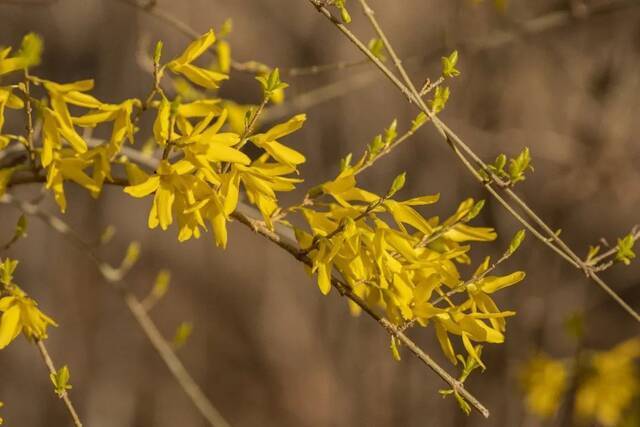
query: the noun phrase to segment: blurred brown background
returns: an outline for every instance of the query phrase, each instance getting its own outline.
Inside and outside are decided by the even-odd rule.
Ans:
[[[472,377],[467,384],[493,412],[489,420],[462,414],[452,399],[443,400],[436,391],[444,384],[408,353],[400,364],[390,358],[388,336],[369,318],[350,318],[345,303],[334,294],[324,298],[302,268],[285,253],[236,224],[231,224],[229,249],[217,250],[209,236],[179,245],[175,233],[146,230],[147,200],[133,200],[111,187],[98,202],[69,184],[70,204],[66,220],[90,239],[111,223],[119,229],[114,242],[101,252],[116,263],[130,240],[141,240],[144,253],[129,278],[139,296],[146,295],[159,268],[169,267],[174,275],[170,292],[152,313],[168,338],[183,319],[195,323],[194,334],[179,355],[232,426],[535,426],[540,424],[524,413],[517,385],[517,365],[539,347],[557,357],[570,357],[574,344],[562,327],[565,318],[577,310],[586,310],[586,346],[602,350],[639,333],[637,324],[591,282],[531,238],[502,272],[525,269],[527,280],[497,297],[500,306],[519,312],[508,324],[506,344],[485,348],[486,373]],[[580,254],[604,235],[612,242],[639,221],[640,199],[640,1],[584,16],[578,1],[512,1],[505,15],[497,12],[490,2],[478,4],[465,0],[371,0],[382,22],[417,81],[439,75],[441,54],[460,48],[462,76],[451,83],[452,96],[442,118],[487,161],[502,151],[515,156],[525,145],[531,148],[536,171],[517,188]],[[200,426],[204,423],[138,329],[118,295],[104,283],[88,258],[51,231],[31,219],[28,238],[3,255],[21,259],[17,279],[61,325],[51,331],[48,345],[55,360],[71,367],[74,400],[87,426]],[[148,94],[152,78],[135,62],[140,38],[165,40],[166,58],[180,51],[189,40],[162,21],[116,0],[63,0],[39,3],[0,0],[0,45],[17,45],[25,32],[36,31],[46,39],[45,57],[37,75],[64,82],[95,76],[97,96],[109,102]],[[404,129],[416,113],[397,91],[368,65],[309,77],[283,78],[291,84],[286,105],[270,113],[274,121],[304,110],[310,117],[305,129],[286,141],[308,156],[302,172],[309,186],[336,175],[339,158],[352,151],[356,154],[396,116]],[[284,68],[358,59],[360,54],[304,0],[160,0],[157,5],[202,32],[233,17],[232,54],[239,61],[253,59]],[[407,197],[440,192],[442,201],[431,212],[452,213],[464,197],[487,197],[432,129],[426,129],[363,176],[362,187],[383,191],[400,171],[408,171]],[[22,338],[0,354],[0,399],[7,404],[1,411],[10,427],[68,426],[62,404],[55,397],[36,350]],[[473,253],[474,264],[486,253],[500,254],[518,225],[491,199],[477,223],[496,226],[502,239]],[[604,275],[632,306],[640,309],[640,266],[614,267]],[[224,95],[246,103],[259,101],[258,85],[250,76],[237,74],[224,89]],[[338,81],[339,95],[330,101],[306,107],[304,93]],[[0,210],[0,236],[9,237],[18,214],[4,206]],[[419,343],[446,365],[430,329],[415,335]],[[374,35],[352,1],[353,29],[365,39]],[[284,198],[286,204],[302,196],[305,186]],[[531,32],[522,33],[523,21],[536,24]],[[591,6],[610,2],[587,1]],[[572,8],[577,15],[562,14]]]

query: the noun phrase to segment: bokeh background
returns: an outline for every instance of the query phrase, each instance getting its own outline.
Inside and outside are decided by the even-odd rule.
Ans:
[[[173,232],[148,231],[146,227],[148,200],[133,200],[114,187],[97,202],[69,184],[70,208],[64,219],[92,240],[111,223],[118,229],[113,243],[99,251],[116,263],[131,240],[142,242],[142,258],[127,280],[138,295],[145,296],[160,268],[169,268],[174,274],[170,292],[151,313],[168,338],[182,320],[194,323],[193,335],[179,354],[207,394],[233,426],[542,426],[525,412],[518,389],[518,366],[539,348],[556,357],[571,357],[576,347],[562,324],[575,311],[585,312],[585,347],[603,350],[638,334],[637,324],[592,283],[532,238],[501,271],[527,270],[527,281],[498,295],[498,304],[519,314],[508,323],[506,344],[485,348],[487,371],[470,379],[467,386],[493,411],[490,419],[462,414],[452,399],[443,400],[437,392],[443,383],[408,353],[399,364],[390,357],[388,335],[367,317],[352,318],[339,296],[323,297],[301,267],[282,251],[233,222],[227,251],[216,249],[209,236],[179,245]],[[640,221],[640,1],[511,1],[505,13],[498,12],[491,2],[477,3],[467,0],[370,0],[415,80],[439,76],[441,54],[459,49],[462,75],[451,83],[452,96],[442,118],[487,161],[501,152],[513,155],[530,146],[536,171],[517,187],[523,195],[582,254],[603,236],[612,242]],[[28,237],[3,255],[21,259],[17,279],[59,323],[47,343],[55,361],[71,366],[72,396],[87,426],[199,426],[205,424],[138,329],[118,294],[105,284],[87,256],[33,219]],[[254,60],[282,67],[289,85],[287,101],[267,114],[272,122],[303,111],[310,117],[304,129],[288,140],[309,158],[301,171],[308,184],[283,199],[285,205],[300,198],[305,188],[336,175],[340,157],[359,152],[396,117],[404,129],[417,112],[369,64],[305,77],[287,77],[287,68],[360,59],[358,51],[304,0],[159,0],[157,6],[201,32],[233,18],[232,49],[236,61]],[[112,102],[148,93],[152,80],[137,59],[141,45],[162,38],[167,55],[178,53],[190,41],[167,23],[117,0],[0,1],[0,45],[16,45],[28,30],[43,35],[47,50],[37,74],[61,82],[96,77],[96,96]],[[433,130],[427,128],[362,176],[362,187],[383,191],[400,171],[408,171],[407,197],[440,192],[442,201],[429,211],[438,214],[452,213],[462,199],[487,197]],[[33,346],[20,339],[0,355],[0,399],[7,404],[1,411],[9,427],[66,426],[70,424]],[[485,253],[500,254],[519,224],[490,199],[477,223],[495,226],[502,238],[472,253],[477,264]],[[603,275],[632,306],[640,309],[640,266],[612,268]],[[259,102],[259,87],[252,77],[235,72],[222,94],[242,102]],[[18,214],[6,206],[0,208],[0,236],[10,237]],[[414,335],[418,342],[446,366],[430,329]],[[374,36],[353,1],[353,29],[365,39]],[[27,188],[17,194],[33,196]],[[56,212],[50,199],[44,205]]]

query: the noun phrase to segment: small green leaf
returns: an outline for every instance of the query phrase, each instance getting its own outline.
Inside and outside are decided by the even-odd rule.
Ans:
[[[589,250],[587,256],[586,261],[589,262],[599,254],[601,247],[598,245],[594,246],[589,246]]]
[[[182,322],[178,327],[174,336],[173,341],[173,345],[174,349],[178,349],[184,346],[192,334],[193,330],[193,324],[190,322]]]
[[[399,350],[399,344],[395,336],[392,336],[390,346],[392,354],[394,360],[399,361],[401,360],[401,356]]]
[[[275,91],[286,89],[289,85],[285,83],[280,80],[280,73],[278,68],[275,68],[267,74],[260,75],[255,77],[262,85],[265,98],[268,98],[272,96]]]
[[[100,238],[100,244],[103,245],[108,244],[113,238],[116,232],[116,228],[112,225],[108,225],[104,230],[101,235]]]
[[[495,161],[493,166],[494,166],[497,171],[502,172],[504,171],[504,168],[507,162],[507,157],[506,155],[501,153],[502,154],[499,154]]]
[[[12,284],[13,278],[13,274],[19,262],[18,260],[13,260],[6,257],[0,265],[0,271],[1,275],[0,280],[3,284],[8,286]]]
[[[387,146],[391,144],[397,137],[397,119],[394,119],[390,125],[386,130],[385,128],[384,141],[384,145]]]
[[[455,77],[460,75],[460,70],[456,69],[456,65],[458,60],[458,50],[454,50],[448,57],[442,57],[442,75],[446,77]]]
[[[472,220],[477,217],[482,210],[485,204],[485,200],[478,200],[474,205],[469,211],[465,217],[464,216],[463,222],[468,222]]]
[[[343,171],[350,167],[351,165],[352,157],[352,153],[349,153],[345,158],[341,159],[341,163],[340,170]]]
[[[163,48],[163,42],[159,40],[156,44],[154,51],[154,55],[153,60],[154,60],[154,64],[159,64],[160,62],[161,57]]]
[[[378,59],[382,61],[383,61],[387,60],[384,54],[384,45],[383,41],[379,38],[372,38],[368,43],[368,48],[372,55]]]
[[[436,114],[442,111],[445,107],[448,100],[450,96],[450,89],[447,87],[438,86],[435,90],[434,96],[430,103],[431,110]]]
[[[141,246],[139,242],[133,241],[128,245],[127,250],[125,256],[121,265],[121,269],[125,270],[129,270],[137,261],[139,259]]]
[[[416,130],[424,124],[428,120],[428,116],[423,112],[420,112],[418,115],[412,122],[411,130],[414,131]]]
[[[406,172],[403,172],[403,173],[397,176],[392,183],[392,184],[387,194],[387,197],[391,197],[394,195],[403,188],[406,182]]]
[[[170,284],[171,278],[171,274],[169,270],[161,270],[156,277],[153,288],[151,292],[154,298],[157,300],[161,299],[167,292]]]
[[[18,53],[20,57],[24,59],[28,67],[40,65],[43,48],[43,43],[42,38],[38,35],[34,33],[29,33],[23,37],[19,53]]]
[[[633,234],[627,234],[623,239],[618,239],[616,248],[617,252],[615,258],[616,260],[625,264],[625,265],[629,265],[636,255],[633,249],[635,242]]]
[[[373,140],[369,145],[368,147],[368,151],[372,156],[376,156],[377,155],[383,150],[385,145],[384,143],[381,135],[376,135],[376,136]]]
[[[217,34],[218,38],[222,38],[225,37],[232,32],[233,28],[233,22],[231,18],[227,18],[224,22]]]
[[[516,158],[510,160],[509,165],[509,177],[512,184],[525,180],[525,172],[529,169],[533,170],[533,167],[531,165],[531,158],[529,149],[525,148]]]
[[[526,236],[526,232],[524,229],[520,229],[514,236],[511,242],[507,251],[507,252],[509,256],[516,252],[524,240]]]
[[[67,390],[69,390],[73,387],[69,384],[70,376],[70,372],[67,365],[65,365],[56,372],[50,374],[50,378],[54,386],[54,390],[58,397],[62,398],[66,394]]]
[[[347,0],[333,0],[334,5],[340,12],[341,17],[342,21],[346,24],[349,24],[351,21],[351,17],[345,5],[346,1]]]

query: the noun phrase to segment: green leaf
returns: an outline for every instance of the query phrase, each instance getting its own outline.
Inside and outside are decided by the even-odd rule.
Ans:
[[[514,236],[511,242],[507,251],[507,254],[510,256],[517,251],[517,250],[524,240],[526,236],[526,232],[524,229],[520,229]]]
[[[233,28],[233,22],[231,18],[227,18],[224,22],[217,34],[218,38],[222,38],[226,36],[232,32]]]
[[[429,101],[431,109],[436,114],[442,111],[445,107],[450,95],[450,90],[448,87],[438,86],[435,90],[433,99]]]
[[[442,57],[442,75],[446,77],[455,77],[460,75],[460,70],[456,69],[456,65],[458,60],[458,50],[454,50],[448,57]]]
[[[54,386],[54,390],[58,397],[62,398],[66,394],[67,390],[71,389],[73,387],[69,384],[70,376],[70,372],[67,365],[65,365],[56,372],[50,374],[50,378]]]
[[[193,324],[190,322],[182,322],[177,328],[172,342],[174,349],[178,349],[184,346],[192,334],[193,330]]]
[[[28,67],[39,65],[41,61],[41,57],[43,49],[43,43],[42,38],[38,35],[34,33],[29,33],[25,35],[22,41],[21,47],[18,55],[23,58]]]
[[[349,24],[351,21],[351,17],[345,5],[346,0],[334,0],[333,2],[335,7],[340,11],[341,18],[342,20],[345,24]]]
[[[590,262],[591,260],[597,256],[601,249],[602,248],[598,245],[594,246],[589,246],[589,250],[587,255],[586,262]]]
[[[160,62],[161,57],[163,48],[163,42],[159,40],[156,44],[154,51],[154,57],[153,55],[154,64],[159,64]]]
[[[116,232],[116,228],[112,225],[108,225],[104,230],[101,235],[100,238],[100,244],[103,245],[108,244],[113,238]]]
[[[10,259],[6,257],[0,265],[0,282],[7,286],[12,284],[13,278],[13,274],[19,262],[20,261]]]
[[[531,158],[529,148],[525,148],[516,158],[510,160],[509,165],[509,177],[512,184],[525,180],[525,172],[529,169],[533,170],[533,167],[531,165]]]
[[[343,171],[350,167],[351,165],[352,157],[352,153],[350,153],[345,156],[346,157],[341,159],[341,163],[340,170]]]
[[[382,138],[382,135],[376,135],[376,136],[370,144],[369,143],[368,149],[369,153],[373,156],[375,156],[380,153],[383,149],[385,145]]]
[[[412,122],[411,130],[414,131],[416,130],[420,127],[428,120],[428,116],[423,112],[420,112],[418,115]]]
[[[625,265],[629,265],[636,255],[633,249],[635,242],[633,234],[630,233],[623,238],[618,240],[616,250],[617,248],[615,259],[620,262],[624,263]]]
[[[141,246],[139,242],[133,241],[128,245],[126,253],[120,268],[123,270],[129,270],[137,261],[139,259]]]
[[[392,184],[387,194],[387,197],[391,197],[394,195],[403,188],[406,182],[406,172],[403,172],[403,173],[397,176],[392,183]]]
[[[394,360],[399,361],[401,360],[401,358],[399,350],[399,344],[395,336],[392,336],[390,346],[392,354]]]
[[[477,217],[483,208],[485,204],[485,200],[478,200],[463,219],[463,222],[468,222],[472,220]]]
[[[372,55],[378,59],[382,61],[386,60],[384,53],[384,45],[383,41],[379,38],[372,38],[368,43],[368,48]]]
[[[262,75],[254,77],[261,83],[263,89],[265,98],[271,97],[275,91],[282,90],[290,86],[280,80],[280,73],[278,68],[274,68],[272,71],[267,74]]]
[[[156,277],[151,293],[156,300],[160,299],[165,295],[168,290],[170,283],[171,278],[171,274],[169,270],[161,270]]]
[[[397,137],[397,119],[394,119],[390,125],[386,130],[385,128],[384,141],[384,145],[387,146],[391,144]]]

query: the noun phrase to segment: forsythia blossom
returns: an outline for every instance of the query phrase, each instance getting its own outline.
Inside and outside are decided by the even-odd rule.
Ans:
[[[477,280],[463,281],[455,264],[469,263],[469,241],[492,241],[497,237],[493,229],[469,226],[465,223],[475,204],[472,199],[465,201],[453,216],[441,223],[437,217],[425,218],[415,208],[438,201],[438,195],[431,195],[400,201],[377,195],[357,187],[354,168],[344,168],[337,178],[315,189],[316,198],[323,194],[331,197],[333,202],[323,203],[324,208],[299,207],[312,232],[296,229],[297,238],[302,248],[306,248],[312,261],[311,272],[317,274],[319,288],[324,295],[330,291],[332,272],[335,268],[356,294],[371,306],[383,309],[392,322],[401,327],[410,324],[425,326],[432,323],[444,353],[453,364],[457,364],[456,351],[449,337],[450,334],[460,336],[463,346],[483,366],[472,342],[502,343],[504,339],[505,318],[515,313],[508,311],[501,311],[489,295],[524,279],[524,273],[518,272],[505,276],[490,276],[483,273],[490,267],[488,258],[480,267],[474,276]],[[453,302],[452,293],[466,293],[467,297],[458,303]],[[353,314],[359,313],[360,309],[356,304],[350,303]]]
[[[22,332],[28,339],[39,340],[47,338],[47,329],[49,325],[57,326],[55,322],[49,317],[39,310],[35,301],[27,296],[13,281],[13,274],[18,262],[7,258],[0,265],[0,312],[2,312],[0,319],[0,349],[5,348],[9,344]]]

